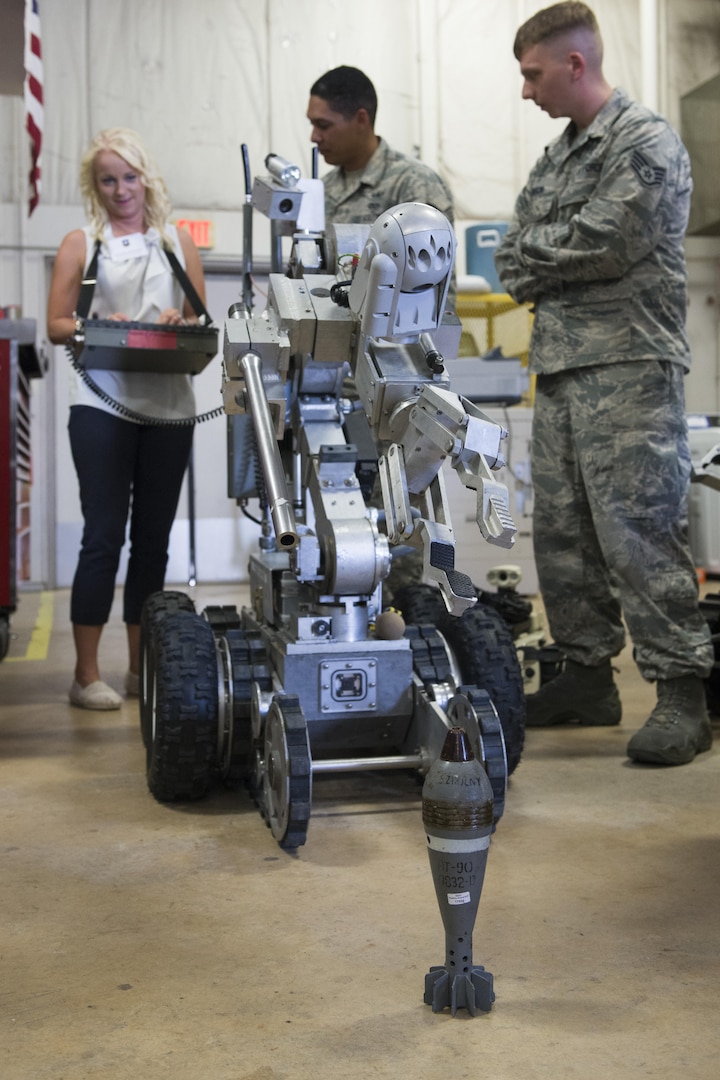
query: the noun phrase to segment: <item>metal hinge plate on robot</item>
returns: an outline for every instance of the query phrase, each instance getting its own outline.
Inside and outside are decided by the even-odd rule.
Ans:
[[[375,659],[360,660],[339,658],[323,661],[320,666],[320,708],[324,711],[336,711],[342,708],[345,712],[375,710],[377,706],[377,689],[378,665]]]
[[[330,290],[337,280],[335,276],[313,275],[305,278],[317,319],[315,344],[313,358],[316,363],[337,363],[339,357],[350,357],[353,337],[356,327],[354,316],[349,309],[341,307],[331,298]]]
[[[283,329],[278,330],[270,321],[256,319],[234,318],[226,320],[224,338],[224,359],[226,375],[231,379],[243,379],[243,374],[239,364],[240,357],[251,351],[260,356],[267,366],[280,375],[286,375],[289,363],[291,344],[289,336]]]
[[[330,291],[337,279],[334,275],[311,275],[301,279],[290,279],[280,275],[271,275],[273,305],[281,326],[290,334],[291,348],[294,355],[312,353],[315,363],[337,363],[339,358],[349,357],[356,320],[348,309],[339,307],[331,298]]]

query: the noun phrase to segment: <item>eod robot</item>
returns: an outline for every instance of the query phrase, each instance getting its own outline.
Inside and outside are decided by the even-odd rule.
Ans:
[[[442,318],[454,260],[455,237],[446,217],[425,204],[405,203],[382,214],[357,245],[357,230],[334,230],[335,273],[270,274],[267,310],[258,316],[241,304],[224,323],[223,400],[227,415],[250,415],[261,491],[262,527],[258,550],[249,561],[250,602],[246,607],[214,606],[198,614],[185,593],[158,593],[147,602],[142,620],[141,713],[149,788],[159,800],[200,798],[218,776],[229,785],[246,780],[279,845],[291,849],[304,844],[311,812],[313,775],[368,769],[412,769],[424,776],[440,754],[450,728],[462,726],[492,782],[495,820],[502,812],[508,773],[518,762],[523,736],[523,689],[512,639],[494,611],[479,610],[473,582],[455,566],[455,545],[441,469],[446,460],[476,495],[476,520],[484,540],[508,549],[515,540],[506,487],[494,475],[504,463],[501,446],[508,432],[451,389],[442,357],[456,355],[461,327],[455,316]],[[423,583],[402,615],[383,604],[383,586],[394,558],[410,551],[422,559]],[[444,613],[440,623],[424,608],[430,586]],[[368,456],[380,480],[373,495],[368,477]]]

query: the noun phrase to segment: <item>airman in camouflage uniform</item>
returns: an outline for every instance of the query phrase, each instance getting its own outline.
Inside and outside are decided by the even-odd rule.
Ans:
[[[320,77],[311,88],[307,115],[312,127],[311,138],[326,162],[336,167],[324,178],[326,221],[334,223],[372,224],[381,213],[402,202],[422,202],[436,207],[454,223],[452,195],[445,182],[425,164],[391,149],[374,131],[378,97],[370,79],[356,67],[340,66]]]
[[[622,712],[609,661],[625,645],[624,615],[642,677],[657,683],[658,702],[645,726],[629,741],[628,754],[636,760],[681,765],[712,745],[703,682],[714,660],[708,629],[698,607],[696,578],[687,538],[687,501],[690,466],[682,381],[691,361],[685,328],[686,276],[683,245],[692,187],[688,155],[677,134],[664,119],[610,88],[601,74],[602,45],[594,14],[582,3],[560,3],[535,14],[518,32],[514,49],[524,78],[523,94],[553,116],[570,116],[571,122],[535,165],[517,201],[514,219],[495,258],[503,286],[518,302],[531,301],[536,305],[529,364],[537,376],[533,432],[534,546],[540,585],[552,635],[569,659],[563,674],[528,699],[528,725],[544,725],[572,720],[588,724],[618,724]]]

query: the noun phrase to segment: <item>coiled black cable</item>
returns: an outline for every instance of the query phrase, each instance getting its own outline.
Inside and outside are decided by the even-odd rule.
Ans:
[[[225,411],[223,406],[192,417],[172,418],[165,418],[153,417],[133,410],[119,402],[97,385],[85,368],[80,365],[69,342],[66,346],[66,351],[72,366],[92,392],[111,408],[125,419],[150,426],[167,427],[173,427],[192,426],[223,415]]]

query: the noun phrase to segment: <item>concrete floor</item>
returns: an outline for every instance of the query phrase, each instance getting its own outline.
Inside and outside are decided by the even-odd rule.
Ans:
[[[642,683],[626,653],[619,661],[625,716],[620,729],[529,731],[525,755],[511,782],[505,815],[493,840],[474,938],[474,959],[494,974],[497,999],[491,1014],[434,1014],[422,1001],[425,972],[444,961],[444,935],[425,851],[418,786],[404,773],[316,778],[308,843],[293,856],[280,851],[247,795],[217,791],[201,804],[162,806],[147,793],[136,700],[108,714],[75,710],[67,701],[72,661],[67,592],[22,595],[12,621],[13,639],[0,671],[0,805],[2,809],[0,1075],[6,1080],[366,1080],[372,1077],[469,1080],[634,1080],[644,1078],[715,1080],[720,1074],[718,999],[720,991],[720,745],[688,766],[672,769],[633,766],[624,756],[625,742],[653,705],[653,690]],[[103,642],[104,676],[120,690],[126,665],[118,602]],[[197,604],[243,602],[230,586],[193,589]]]

